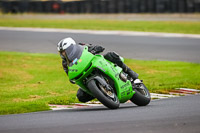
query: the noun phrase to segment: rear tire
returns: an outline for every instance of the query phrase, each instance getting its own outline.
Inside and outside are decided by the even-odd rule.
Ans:
[[[151,100],[151,97],[149,92],[146,86],[142,83],[141,82],[140,87],[137,88],[136,86],[135,91],[136,92],[130,100],[135,104],[139,106],[145,106],[149,104]]]
[[[115,109],[119,108],[120,103],[119,102],[118,98],[114,92],[113,90],[112,95],[112,97],[109,97],[111,96],[105,94],[105,92],[101,89],[100,85],[101,85],[98,81],[94,80],[92,80],[88,82],[88,87],[89,89],[92,93],[102,104],[111,109]]]

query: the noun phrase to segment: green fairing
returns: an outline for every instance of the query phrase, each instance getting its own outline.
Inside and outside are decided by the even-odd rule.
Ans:
[[[85,82],[90,76],[91,78],[91,74],[94,70],[98,69],[103,73],[110,77],[114,82],[115,87],[117,94],[118,100],[119,98],[120,103],[123,103],[132,98],[132,97],[135,92],[136,91],[133,91],[131,82],[128,79],[127,82],[122,81],[119,77],[119,75],[122,70],[122,69],[111,62],[107,60],[101,55],[94,55],[89,52],[88,53],[88,48],[89,47],[85,46],[81,56],[73,65],[69,67],[69,71],[68,76],[69,74],[69,79],[75,81],[76,84],[80,86],[83,90],[91,95],[93,95],[89,90],[86,85]]]

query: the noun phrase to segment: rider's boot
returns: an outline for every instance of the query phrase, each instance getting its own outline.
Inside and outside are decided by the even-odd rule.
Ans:
[[[123,63],[122,67],[123,71],[129,75],[133,80],[138,79],[138,74],[132,70],[126,65]]]

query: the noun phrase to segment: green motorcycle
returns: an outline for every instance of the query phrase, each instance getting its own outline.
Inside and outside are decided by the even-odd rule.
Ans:
[[[70,81],[80,86],[83,91],[96,98],[105,106],[111,109],[115,109],[119,108],[120,103],[124,103],[128,101],[129,100],[133,102],[135,104],[139,106],[145,106],[149,104],[151,99],[150,93],[149,92],[145,85],[138,79],[137,78],[134,82],[126,73],[123,72],[121,68],[111,62],[107,60],[101,55],[93,55],[92,53],[88,52],[88,47],[86,46],[81,46],[80,55],[71,62],[68,68],[68,74]]]

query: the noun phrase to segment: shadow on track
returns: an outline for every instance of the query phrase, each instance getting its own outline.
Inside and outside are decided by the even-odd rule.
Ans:
[[[126,104],[122,105],[117,109],[111,110],[113,109],[109,109],[102,105],[103,106],[93,107],[86,107],[82,108],[70,109],[58,110],[54,112],[85,112],[86,110],[86,112],[90,111],[94,112],[92,111],[108,111],[123,110],[130,109],[130,108],[134,109],[138,108],[136,109],[140,108],[144,108],[145,107],[146,109],[147,106],[137,106],[131,103],[132,104]],[[147,107],[153,106],[151,105],[147,105],[149,106]]]

